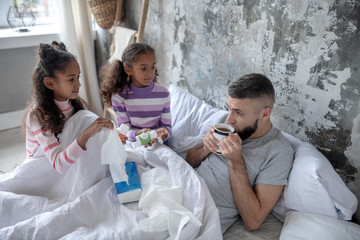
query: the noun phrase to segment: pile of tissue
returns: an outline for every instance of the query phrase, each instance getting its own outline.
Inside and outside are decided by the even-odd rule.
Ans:
[[[143,172],[141,180],[143,189],[143,193],[139,203],[139,208],[148,214],[149,218],[140,220],[139,224],[140,230],[147,232],[159,232],[168,230],[172,239],[178,239],[182,229],[190,220],[197,228],[203,224],[187,209],[182,204],[182,197],[181,188],[177,186],[171,186],[171,181],[169,182],[171,178],[167,170],[160,168],[154,168],[144,173]]]
[[[101,155],[101,163],[109,165],[112,178],[114,182],[120,203],[134,202],[139,200],[139,208],[150,217],[140,220],[139,225],[140,230],[146,232],[160,232],[168,230],[171,238],[176,240],[179,239],[180,233],[183,228],[189,221],[197,227],[202,227],[201,222],[186,208],[182,204],[182,191],[180,186],[172,186],[170,173],[162,168],[154,168],[143,173],[141,179],[141,184],[140,184],[135,162],[126,162],[127,153],[116,131],[110,130],[105,130],[109,132],[107,140],[103,145]]]

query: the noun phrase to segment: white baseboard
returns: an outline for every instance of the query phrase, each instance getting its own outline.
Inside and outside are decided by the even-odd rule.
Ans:
[[[17,127],[19,127],[21,126],[24,112],[24,110],[21,110],[17,111],[4,113],[0,113],[0,131]]]

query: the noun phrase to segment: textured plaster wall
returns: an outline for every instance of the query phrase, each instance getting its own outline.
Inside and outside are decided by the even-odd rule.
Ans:
[[[351,188],[360,196],[360,110],[359,106],[360,94],[360,0],[297,0],[277,1],[255,0],[251,1],[219,0],[196,1],[190,0],[158,0],[150,2],[144,36],[144,41],[156,48],[157,64],[160,75],[160,83],[167,85],[171,83],[187,89],[193,94],[214,106],[224,108],[227,96],[227,87],[229,82],[244,74],[255,72],[266,74],[272,81],[275,87],[277,100],[273,115],[274,125],[304,141],[309,141],[319,149],[331,162]],[[142,0],[126,1],[125,10],[126,17],[123,25],[136,30],[139,22]]]

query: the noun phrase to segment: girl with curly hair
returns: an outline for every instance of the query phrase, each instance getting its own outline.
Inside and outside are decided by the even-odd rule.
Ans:
[[[113,125],[111,121],[101,118],[97,119],[89,126],[68,146],[64,150],[60,145],[59,138],[56,136],[61,133],[67,120],[80,110],[84,109],[84,103],[78,95],[81,84],[79,80],[80,76],[80,67],[74,55],[67,51],[66,46],[61,42],[54,41],[50,44],[41,43],[38,48],[37,54],[40,59],[38,63],[35,67],[32,74],[32,84],[31,99],[25,112],[23,127],[26,138],[26,144],[27,158],[31,159],[37,152],[41,148],[52,165],[58,172],[63,173],[86,151],[86,144],[88,140],[103,128],[113,129]]]
[[[155,129],[158,135],[164,142],[170,136],[171,132],[170,98],[168,90],[164,87],[157,84],[157,72],[155,64],[155,53],[152,47],[144,43],[134,43],[125,48],[120,61],[116,60],[109,62],[101,68],[100,72],[101,86],[100,90],[106,107],[112,107],[115,113],[118,126],[125,124],[129,125],[128,138],[131,141],[135,141],[137,135]],[[154,139],[149,145],[158,140]]]

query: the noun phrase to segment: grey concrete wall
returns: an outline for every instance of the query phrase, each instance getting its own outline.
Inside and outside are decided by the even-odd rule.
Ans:
[[[266,74],[273,82],[276,92],[276,105],[273,112],[274,125],[304,141],[308,141],[317,147],[330,161],[347,183],[350,188],[360,196],[360,110],[359,106],[360,94],[360,4],[358,0],[305,0],[277,1],[255,0],[251,1],[237,0],[205,0],[201,1],[185,0],[159,0],[150,2],[144,36],[144,41],[156,48],[157,64],[160,75],[160,83],[167,85],[171,83],[187,89],[193,94],[214,106],[224,108],[227,96],[227,85],[233,80],[244,74],[255,72]],[[140,17],[142,0],[125,1],[125,17],[124,26],[137,30]]]

